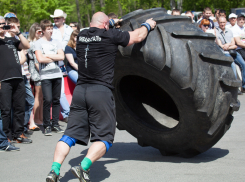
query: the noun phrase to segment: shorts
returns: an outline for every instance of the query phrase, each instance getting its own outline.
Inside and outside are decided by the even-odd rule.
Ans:
[[[41,86],[41,80],[39,81],[34,81],[34,85],[37,86]]]
[[[72,102],[70,108],[70,112],[68,120],[67,128],[64,134],[73,138],[77,139],[77,144],[88,145],[89,137],[91,142],[99,140],[107,141],[113,144],[116,127],[116,119],[115,104],[114,97],[111,90],[107,87],[102,85],[94,84],[83,84],[76,86],[73,95]],[[91,133],[91,139],[90,137]]]

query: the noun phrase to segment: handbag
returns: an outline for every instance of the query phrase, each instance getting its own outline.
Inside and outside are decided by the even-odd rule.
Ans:
[[[232,50],[228,50],[229,54],[233,57],[236,57],[237,55],[237,53],[235,49],[230,49]],[[223,35],[223,33],[220,33],[222,36],[225,42],[226,43],[227,43]]]

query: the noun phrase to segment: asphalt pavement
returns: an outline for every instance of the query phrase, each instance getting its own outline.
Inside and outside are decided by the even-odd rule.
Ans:
[[[239,97],[241,104],[240,110],[234,113],[234,120],[230,129],[218,143],[206,152],[192,158],[187,159],[179,156],[162,156],[158,150],[151,147],[141,147],[137,144],[137,140],[125,131],[121,131],[117,130],[114,145],[104,157],[92,165],[91,170],[91,182],[98,182],[102,181],[111,182],[146,182],[150,181],[159,182],[220,182],[240,182],[245,181],[245,119],[245,94]],[[45,179],[51,168],[55,148],[57,141],[61,138],[62,134],[58,134],[54,133],[53,136],[44,136],[41,131],[36,131],[32,136],[33,144],[16,144],[21,150],[17,152],[4,152],[0,153],[0,182],[45,182]],[[61,167],[61,173],[60,182],[79,182],[70,171],[71,167],[79,164],[86,154],[88,147],[77,145],[71,149],[71,151]],[[60,122],[63,129],[66,127],[66,123]]]

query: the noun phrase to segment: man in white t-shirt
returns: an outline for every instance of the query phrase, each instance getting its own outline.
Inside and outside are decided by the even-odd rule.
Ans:
[[[228,18],[230,23],[229,25],[226,25],[226,28],[231,28],[235,26],[237,21],[237,15],[233,13],[231,13]]]
[[[62,76],[63,76],[57,62],[64,59],[64,53],[60,42],[55,40],[51,38],[53,31],[53,24],[48,20],[42,20],[40,24],[43,33],[43,37],[36,41],[35,44],[34,49],[36,57],[39,63],[39,71],[41,79],[42,88],[43,96],[43,125],[45,129],[44,136],[48,136],[52,135],[51,130],[52,130],[58,133],[63,133],[64,131],[60,128],[58,123],[59,119],[60,104],[60,100]],[[50,108],[52,104],[52,122],[50,119]]]

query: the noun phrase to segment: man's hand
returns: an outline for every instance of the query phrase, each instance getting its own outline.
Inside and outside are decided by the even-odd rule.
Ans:
[[[113,19],[115,23],[114,22],[114,26],[117,28],[120,28],[120,22],[124,21],[122,20],[124,19]]]
[[[147,23],[151,26],[151,30],[153,30],[154,29],[156,25],[156,21],[153,20],[153,18],[149,18],[151,19],[146,20],[146,24]]]
[[[18,34],[20,32],[19,29],[16,24],[8,24],[10,25],[10,29],[9,32],[16,34]]]
[[[230,45],[228,44],[224,44],[222,48],[225,50],[229,50],[228,49]]]

